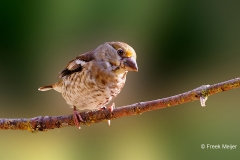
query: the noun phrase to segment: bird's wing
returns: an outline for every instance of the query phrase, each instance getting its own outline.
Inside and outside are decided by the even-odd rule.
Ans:
[[[68,63],[65,69],[62,70],[59,74],[59,78],[63,78],[62,77],[70,75],[76,72],[80,72],[82,69],[84,64],[85,64],[90,61],[94,59],[93,56],[93,51],[90,51],[80,55],[73,60]]]

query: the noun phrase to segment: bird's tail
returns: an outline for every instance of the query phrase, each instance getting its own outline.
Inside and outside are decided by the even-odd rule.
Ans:
[[[48,86],[43,86],[37,89],[40,91],[47,91],[53,89],[53,85],[46,85]]]

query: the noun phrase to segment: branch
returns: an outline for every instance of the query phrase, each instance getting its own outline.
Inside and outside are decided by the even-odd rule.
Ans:
[[[104,110],[89,111],[80,113],[84,121],[79,123],[82,125],[87,125],[104,121],[111,120],[127,116],[138,115],[148,111],[151,111],[164,108],[186,103],[192,101],[196,100],[200,100],[201,106],[205,106],[205,102],[207,99],[207,97],[220,92],[227,91],[233,89],[240,88],[240,77],[233,79],[227,81],[211,85],[205,85],[184,93],[169,97],[155,100],[151,101],[141,102],[125,106],[115,108],[112,112],[108,109]],[[68,126],[75,126],[72,115],[65,116],[41,116],[32,118],[14,119],[0,119],[0,129],[3,130],[11,129],[14,130],[27,130],[31,132],[41,131],[45,131],[56,128],[60,128]]]

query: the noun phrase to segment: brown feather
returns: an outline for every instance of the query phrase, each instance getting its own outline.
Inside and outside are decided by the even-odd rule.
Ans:
[[[59,74],[59,78],[61,78],[65,76],[68,76],[76,72],[80,72],[82,69],[82,65],[80,63],[76,63],[76,61],[80,60],[78,61],[88,62],[94,59],[93,56],[93,51],[88,51],[90,52],[87,52],[83,54],[80,55],[73,60],[68,63],[65,69],[62,70]]]

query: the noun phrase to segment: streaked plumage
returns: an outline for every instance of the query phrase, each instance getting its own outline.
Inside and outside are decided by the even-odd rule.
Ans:
[[[104,106],[108,103],[115,97],[119,94],[124,85],[126,80],[126,76],[128,71],[137,71],[138,69],[136,61],[136,54],[133,48],[127,44],[123,42],[106,42],[98,47],[94,50],[80,55],[73,60],[69,62],[65,69],[59,74],[59,81],[52,85],[44,86],[39,88],[40,91],[45,91],[53,89],[61,93],[64,98],[68,104],[82,110],[88,109],[89,110],[98,109]]]

